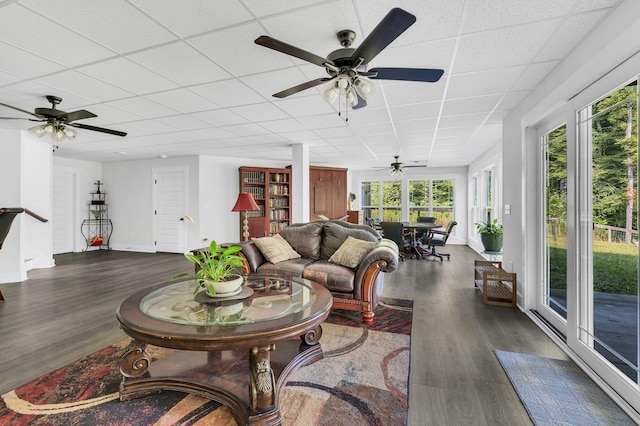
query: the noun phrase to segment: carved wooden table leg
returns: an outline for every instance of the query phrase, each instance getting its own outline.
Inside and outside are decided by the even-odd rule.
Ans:
[[[318,325],[318,326],[304,334],[300,336],[301,340],[308,345],[312,346],[318,344],[320,339],[322,335],[322,329],[321,325]]]
[[[143,342],[139,342],[133,339],[121,357],[119,363],[120,372],[124,377],[133,378],[139,377],[146,373],[150,365],[152,357],[151,356],[146,349],[147,344]]]
[[[276,384],[274,374],[270,362],[270,352],[275,350],[275,344],[252,348],[249,353],[250,379],[249,399],[251,411],[264,411],[275,405],[275,400]]]

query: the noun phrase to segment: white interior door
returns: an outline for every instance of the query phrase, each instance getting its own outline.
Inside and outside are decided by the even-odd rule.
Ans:
[[[53,254],[66,253],[74,251],[74,243],[77,231],[74,226],[75,220],[74,208],[75,204],[75,174],[68,170],[55,170],[53,174],[52,187],[52,210]]]
[[[155,208],[154,212],[156,236],[156,250],[164,252],[183,253],[186,251],[186,237],[182,220],[185,213],[186,187],[186,171],[182,170],[175,171],[160,171],[154,174],[155,190]]]

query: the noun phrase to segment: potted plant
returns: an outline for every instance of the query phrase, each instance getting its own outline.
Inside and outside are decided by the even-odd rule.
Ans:
[[[491,221],[489,216],[486,222],[476,222],[475,225],[477,230],[480,234],[482,243],[486,252],[501,252],[503,241],[503,232],[502,225],[498,223],[498,219],[497,218]]]
[[[240,246],[232,246],[224,247],[216,243],[216,241],[211,241],[209,247],[189,253],[185,253],[185,257],[195,264],[195,275],[196,287],[194,293],[197,293],[200,289],[204,288],[209,296],[225,294],[232,294],[239,289],[242,284],[243,278],[236,271],[242,266],[243,262],[242,258],[235,254],[242,250]],[[173,279],[191,275],[186,273],[174,275]]]

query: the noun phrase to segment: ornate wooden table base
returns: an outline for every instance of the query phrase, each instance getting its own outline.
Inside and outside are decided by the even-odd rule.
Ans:
[[[123,376],[120,388],[120,399],[124,401],[166,390],[191,393],[220,402],[230,408],[239,424],[278,425],[282,423],[279,407],[279,394],[289,375],[299,367],[323,358],[323,353],[319,342],[322,332],[321,324],[328,317],[333,298],[326,288],[302,278],[259,275],[245,276],[245,285],[253,290],[252,296],[238,300],[207,298],[204,302],[194,295],[195,284],[189,281],[140,290],[122,302],[116,313],[120,326],[133,340],[120,359],[120,370]],[[166,348],[171,352],[167,355],[152,362],[146,345]]]
[[[164,390],[171,390],[194,394],[217,401],[228,406],[233,412],[238,424],[280,425],[281,421],[279,406],[279,392],[286,383],[287,377],[299,367],[322,359],[323,353],[318,341],[322,333],[321,325],[300,337],[302,341],[292,340],[252,348],[248,350],[216,351],[207,352],[178,350],[164,358],[151,363],[151,358],[146,350],[147,343],[134,340],[120,359],[120,370],[123,376],[120,388],[120,400],[125,401],[149,395]]]

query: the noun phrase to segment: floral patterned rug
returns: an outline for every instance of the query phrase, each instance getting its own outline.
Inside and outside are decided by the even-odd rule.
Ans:
[[[374,325],[362,327],[358,313],[335,310],[324,324],[321,342],[325,355],[324,359],[300,368],[291,376],[280,396],[280,407],[284,425],[334,425],[348,422],[350,426],[363,425],[405,425],[407,420],[408,385],[412,302],[386,298],[376,311]],[[224,425],[236,425],[230,410],[218,403],[201,397],[170,391],[163,392],[121,403],[118,394],[121,377],[118,367],[118,359],[131,340],[125,339],[0,396],[0,424],[15,425]],[[173,351],[164,348],[148,347],[155,359],[161,359]]]

